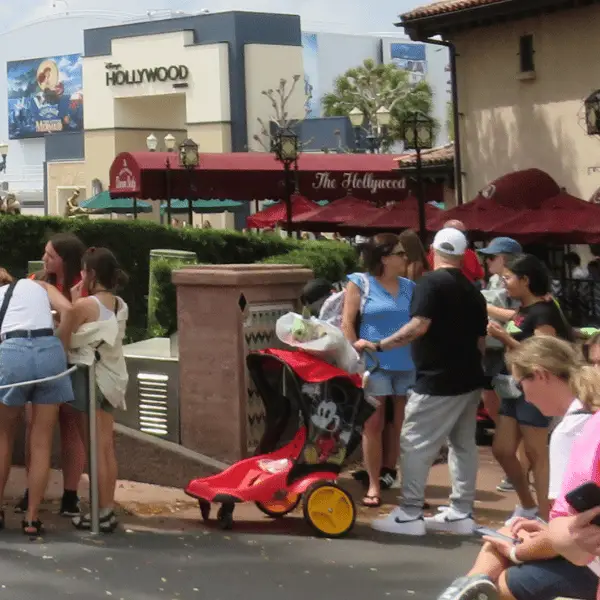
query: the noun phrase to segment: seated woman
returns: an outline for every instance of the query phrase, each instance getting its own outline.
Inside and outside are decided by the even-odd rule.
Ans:
[[[0,504],[2,504],[5,486],[11,469],[14,433],[26,403],[31,403],[30,451],[31,460],[28,475],[29,500],[22,526],[23,532],[30,536],[40,535],[44,529],[37,513],[48,481],[53,436],[60,405],[74,400],[69,376],[61,376],[67,369],[66,353],[60,339],[54,335],[52,309],[67,316],[71,305],[56,288],[48,284],[25,279],[15,281],[4,269],[0,269],[0,386],[4,386],[46,378],[50,380],[30,385],[0,389]],[[4,528],[4,511],[0,511],[0,529]],[[60,332],[61,340],[65,340],[64,332]]]
[[[554,549],[548,525],[540,521],[520,518],[509,527],[501,528],[500,533],[521,539],[520,543],[515,544],[488,537],[469,574],[458,579],[440,596],[440,600],[463,600],[500,598],[504,600],[552,600],[558,597],[568,597],[586,600],[595,600],[599,577],[588,568],[572,564]],[[589,366],[581,368],[582,360],[572,345],[551,336],[536,336],[526,340],[507,356],[514,377],[521,385],[527,399],[533,403],[547,416],[565,416],[552,433],[550,444],[550,499],[558,498],[573,487],[566,459],[581,461],[581,442],[589,424],[599,419],[594,415],[599,407],[596,399],[597,391],[589,384],[588,379],[596,379],[600,385],[600,372]],[[587,378],[577,375],[582,372],[593,374]]]
[[[84,440],[89,440],[88,421],[89,405],[88,382],[88,367],[96,362],[96,400],[97,404],[96,423],[98,438],[98,456],[100,527],[103,532],[113,531],[118,525],[114,510],[114,495],[117,478],[117,464],[114,445],[114,409],[125,409],[125,398],[128,376],[122,345],[128,316],[128,308],[125,302],[115,294],[116,289],[125,283],[127,279],[111,251],[105,248],[90,248],[84,255],[82,261],[82,286],[88,295],[76,300],[65,324],[71,330],[69,359],[71,363],[84,366],[74,373],[73,382],[75,397],[73,407],[80,412],[79,427]],[[73,524],[80,529],[90,529],[90,515],[73,517]]]

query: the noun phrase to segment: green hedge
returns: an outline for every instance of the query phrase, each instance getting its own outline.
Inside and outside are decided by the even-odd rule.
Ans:
[[[65,219],[58,217],[0,216],[0,264],[16,276],[27,276],[27,261],[39,260],[43,253],[46,242],[55,233],[69,231],[76,233],[87,246],[106,246],[116,254],[124,270],[129,274],[130,280],[122,294],[130,309],[128,340],[142,339],[146,335],[150,250],[160,248],[191,251],[197,255],[199,263],[216,264],[247,264],[264,261],[274,264],[300,264],[312,269],[317,277],[323,277],[333,282],[342,280],[347,273],[357,269],[357,256],[355,250],[347,244],[332,241],[306,242],[284,239],[276,235],[243,234],[238,232],[206,229],[180,229],[167,227],[148,221]],[[158,319],[161,332],[167,335],[176,329],[175,290],[170,281],[171,269],[161,265],[159,276],[161,280],[158,303],[161,307]]]
[[[46,241],[56,232],[70,231],[76,234],[89,246],[106,246],[116,254],[123,268],[129,274],[130,280],[122,295],[130,307],[130,325],[134,338],[142,335],[146,328],[150,249],[167,248],[195,252],[199,262],[213,264],[258,262],[269,256],[284,253],[299,247],[300,243],[294,240],[287,240],[274,235],[243,234],[233,231],[223,231],[203,229],[182,229],[166,227],[149,221],[66,219],[57,217],[3,216],[0,219],[0,264],[16,276],[26,276],[28,261],[41,259]]]
[[[313,270],[315,277],[326,279],[332,283],[342,281],[348,273],[358,270],[358,255],[354,248],[347,244],[335,241],[327,242],[305,242],[301,248],[293,250],[284,254],[280,254],[266,258],[262,262],[269,264],[293,264],[302,265]]]

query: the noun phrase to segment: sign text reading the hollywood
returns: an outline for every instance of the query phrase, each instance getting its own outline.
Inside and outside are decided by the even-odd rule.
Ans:
[[[347,172],[341,173],[319,172],[315,174],[315,179],[312,187],[317,190],[322,189],[334,190],[340,187],[347,190],[354,190],[364,189],[369,190],[372,194],[376,194],[381,190],[402,190],[406,188],[406,180],[403,178],[383,178],[375,177],[373,173],[365,173]]]
[[[175,82],[188,80],[189,74],[189,70],[187,66],[183,65],[173,65],[166,67],[162,66],[160,67],[125,70],[118,69],[106,72],[106,86],[129,85],[170,81]]]

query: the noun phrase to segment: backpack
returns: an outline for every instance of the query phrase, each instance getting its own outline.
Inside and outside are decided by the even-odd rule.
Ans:
[[[346,289],[343,289],[342,291],[332,294],[324,303],[319,314],[319,319],[324,321],[338,328],[341,328],[343,311]],[[355,328],[357,337],[361,337],[359,335],[361,316],[363,314],[365,305],[369,295],[369,279],[367,275],[363,273],[358,273],[362,282],[362,287],[360,291],[361,298],[359,312],[356,319]]]

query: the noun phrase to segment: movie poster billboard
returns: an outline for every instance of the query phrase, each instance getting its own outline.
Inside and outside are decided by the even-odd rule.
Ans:
[[[426,45],[419,43],[402,43],[394,42],[389,44],[389,62],[404,70],[408,71],[409,75],[409,79],[412,84],[425,80],[427,73]]]
[[[321,116],[321,96],[319,87],[318,48],[318,39],[317,34],[311,33],[302,33],[305,93],[307,98],[306,105],[306,118],[317,118]]]
[[[8,116],[9,139],[20,139],[41,137],[48,133],[83,130],[83,98],[82,75],[82,58],[80,54],[58,56],[7,62]]]

